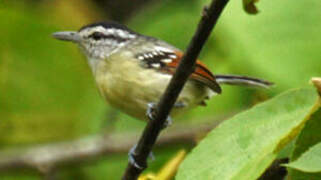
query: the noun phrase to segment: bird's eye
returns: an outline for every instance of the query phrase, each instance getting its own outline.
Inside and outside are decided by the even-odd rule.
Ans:
[[[95,32],[93,33],[87,37],[92,38],[95,40],[99,40],[103,38],[104,36],[104,34],[99,32]]]

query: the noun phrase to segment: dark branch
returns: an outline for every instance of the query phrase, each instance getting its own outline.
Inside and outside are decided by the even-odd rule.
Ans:
[[[147,166],[147,159],[166,120],[177,98],[189,76],[193,72],[195,63],[198,56],[204,44],[208,38],[228,0],[213,0],[209,8],[204,8],[203,16],[202,17],[197,30],[192,39],[183,57],[181,62],[178,67],[165,92],[160,100],[155,112],[155,120],[148,123],[137,145],[135,153],[135,159],[138,164],[145,167],[141,169],[137,168],[129,163],[123,176],[123,180],[133,180],[137,179],[140,174]]]

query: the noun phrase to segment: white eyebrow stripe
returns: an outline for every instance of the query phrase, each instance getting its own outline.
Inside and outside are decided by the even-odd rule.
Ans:
[[[107,30],[102,26],[98,26],[96,27],[91,28],[87,29],[86,29],[84,33],[88,35],[93,33],[96,32],[102,32],[103,33]]]
[[[83,32],[84,33],[87,35],[89,35],[95,32],[100,32],[106,35],[106,36],[111,35],[117,36],[124,39],[131,39],[136,38],[136,35],[131,33],[131,32],[125,30],[113,28],[110,28],[106,29],[105,27],[101,26],[96,26],[98,27],[87,28],[89,29]]]

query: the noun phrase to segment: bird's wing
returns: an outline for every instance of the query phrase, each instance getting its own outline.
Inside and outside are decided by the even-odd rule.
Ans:
[[[176,50],[171,49],[173,48],[167,48],[163,46],[154,46],[156,47],[152,50],[146,51],[142,53],[137,54],[137,59],[141,60],[143,62],[142,65],[146,68],[151,68],[163,73],[172,74],[174,74],[183,55],[182,51]],[[203,63],[198,60],[196,62],[195,68],[192,74],[191,74],[189,78],[196,81],[201,83],[208,87],[212,90],[217,93],[221,93],[221,89],[219,85],[216,81],[215,77],[210,71]]]

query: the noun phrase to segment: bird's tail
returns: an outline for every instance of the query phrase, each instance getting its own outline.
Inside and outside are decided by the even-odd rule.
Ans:
[[[216,81],[219,84],[239,85],[243,86],[256,87],[269,88],[273,83],[266,80],[255,78],[243,76],[235,75],[215,75]]]

